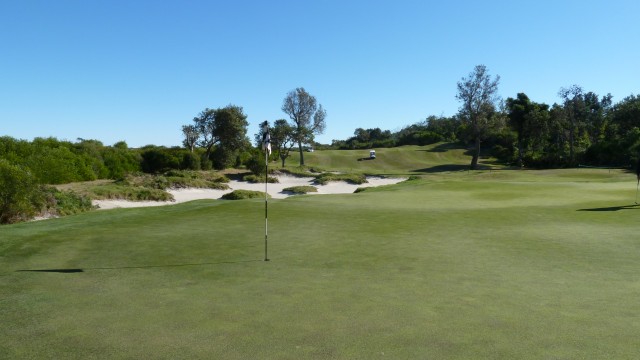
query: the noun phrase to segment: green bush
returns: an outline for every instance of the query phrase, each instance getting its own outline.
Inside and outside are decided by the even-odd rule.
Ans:
[[[136,201],[168,201],[173,200],[172,195],[161,189],[157,189],[142,187],[121,185],[115,184],[96,186],[88,190],[91,194],[90,196],[95,199],[118,199]]]
[[[196,154],[191,152],[188,152],[183,154],[181,165],[182,170],[183,169],[192,170],[200,170],[202,165],[201,162],[201,157]]]
[[[277,171],[284,173],[294,176],[301,177],[317,177],[318,173],[322,173],[325,171],[318,168],[306,166],[297,166],[299,167],[287,168],[282,168]]]
[[[243,176],[243,181],[245,181],[253,183],[264,183],[265,179],[264,174],[259,176],[253,175],[255,174],[249,174],[251,175],[247,175]],[[267,176],[267,182],[270,183],[279,183],[279,182],[278,178],[269,176],[268,178]]]
[[[256,176],[260,177],[260,176],[264,177],[265,172],[266,168],[265,163],[265,157],[260,154],[253,154],[255,155],[248,159],[245,163],[246,168],[250,171]]]
[[[258,198],[265,198],[265,192],[246,190],[234,190],[233,192],[222,195],[222,199],[227,200],[238,200]],[[271,198],[271,196],[267,194],[267,198]]]
[[[28,169],[15,165],[10,164],[7,160],[0,159],[0,224],[14,223],[31,219],[39,212],[44,203],[44,198],[42,190],[35,177]]]
[[[318,191],[316,187],[308,185],[304,186],[298,186],[290,187],[283,189],[283,191],[288,192],[290,192],[294,194],[306,194],[312,192],[316,192]]]
[[[316,178],[315,182],[321,185],[325,185],[331,181],[344,181],[348,183],[359,185],[362,184],[367,183],[366,177],[362,174],[345,174],[327,173],[323,173],[315,177]]]
[[[46,212],[52,215],[63,216],[75,214],[91,210],[94,208],[90,198],[86,196],[80,195],[70,191],[61,191],[52,187],[48,187],[45,189],[47,201],[46,207],[47,207]]]

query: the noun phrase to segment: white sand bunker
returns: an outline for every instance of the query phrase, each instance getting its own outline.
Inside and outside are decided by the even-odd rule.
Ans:
[[[231,180],[228,184],[231,189],[225,190],[203,189],[194,188],[182,189],[173,189],[167,191],[174,197],[175,201],[138,201],[114,200],[94,200],[92,203],[102,209],[161,206],[203,199],[220,199],[224,194],[229,193],[235,190],[251,190],[264,192],[265,188],[265,184],[248,183],[243,181]],[[356,185],[341,181],[334,182],[330,182],[326,185],[313,185],[314,178],[308,177],[298,177],[286,176],[277,176],[279,183],[269,183],[267,189],[272,198],[279,199],[287,198],[293,194],[282,191],[289,187],[311,185],[316,187],[319,192],[310,194],[346,194],[355,192],[356,188],[367,187],[372,187],[395,184],[407,179],[405,178],[395,178],[367,177],[367,183]]]

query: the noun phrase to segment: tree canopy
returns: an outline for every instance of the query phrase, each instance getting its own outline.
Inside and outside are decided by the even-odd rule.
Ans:
[[[487,134],[496,111],[496,105],[498,101],[497,94],[498,86],[500,78],[498,75],[492,80],[485,65],[477,65],[467,78],[463,77],[457,85],[458,91],[456,97],[461,103],[459,113],[462,119],[469,124],[472,138],[474,139],[475,145],[472,156],[471,167],[473,169],[477,168],[478,160],[480,153],[482,140]]]
[[[292,121],[291,126],[295,129],[294,138],[298,145],[300,156],[300,166],[304,165],[303,143],[312,143],[315,135],[323,133],[326,125],[325,121],[326,113],[322,106],[318,104],[316,98],[308,93],[304,88],[297,88],[288,93],[284,99],[281,108],[283,112],[289,116]]]

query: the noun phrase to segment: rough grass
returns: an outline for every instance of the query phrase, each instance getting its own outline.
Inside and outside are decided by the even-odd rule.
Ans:
[[[367,182],[365,175],[361,174],[350,173],[346,174],[340,173],[323,173],[316,176],[315,179],[315,183],[322,185],[326,185],[328,183],[332,181],[344,181],[348,183],[359,185]]]
[[[114,199],[120,199],[134,201],[168,201],[174,198],[165,190],[171,188],[204,188],[225,190],[230,188],[227,184],[229,180],[226,176],[216,172],[194,171],[179,171],[173,170],[162,175],[140,174],[131,174],[120,180],[103,180],[60,185],[56,188],[72,192],[95,200]]]
[[[264,262],[264,203],[261,199],[238,201],[199,201],[164,207],[91,212],[64,218],[0,227],[0,354],[9,359],[46,358],[172,358],[357,359],[636,359],[640,326],[638,310],[640,268],[639,209],[634,203],[636,181],[632,173],[585,170],[562,170],[541,172],[513,171],[428,174],[419,179],[358,194],[299,197],[269,201],[269,262]]]
[[[238,200],[251,199],[260,198],[265,199],[265,192],[256,191],[250,190],[235,190],[231,192],[226,194],[221,197],[223,200]],[[271,198],[271,196],[267,194],[267,198]]]
[[[311,192],[316,192],[318,191],[316,187],[312,186],[308,185],[310,186],[296,186],[284,188],[283,191],[288,192],[295,194],[305,194]]]
[[[266,181],[265,180],[264,176],[257,176],[253,174],[248,174],[250,175],[245,175],[242,177],[243,181],[254,183],[263,183]],[[279,181],[277,177],[268,176],[267,178],[267,182],[270,183],[278,183]]]

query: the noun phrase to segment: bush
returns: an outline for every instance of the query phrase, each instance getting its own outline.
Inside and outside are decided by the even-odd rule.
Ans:
[[[183,169],[192,170],[200,170],[201,168],[201,158],[197,154],[189,152],[183,154],[181,165],[182,170]]]
[[[141,167],[143,172],[148,173],[158,173],[172,169],[180,169],[180,164],[182,159],[172,149],[168,149],[161,147],[147,147],[141,154],[142,160]]]
[[[243,181],[245,181],[253,183],[264,183],[265,181],[264,175],[260,176],[257,176],[253,174],[249,174],[251,175],[247,175],[243,176]],[[276,177],[272,177],[271,176],[267,177],[267,182],[270,183],[279,183],[279,181]]]
[[[31,219],[37,214],[44,204],[44,195],[40,186],[37,182],[35,176],[27,169],[14,165],[3,159],[0,159],[0,224],[14,223]]]
[[[312,192],[316,192],[318,191],[316,187],[308,185],[304,186],[298,186],[290,187],[283,189],[283,191],[288,192],[290,192],[294,194],[306,194]]]
[[[222,195],[222,199],[227,200],[238,200],[258,198],[265,198],[265,192],[246,190],[234,190],[233,192]],[[271,198],[271,196],[267,194],[267,198]]]
[[[92,203],[90,198],[68,191],[61,191],[51,187],[45,189],[47,201],[46,208],[47,206],[47,212],[52,215],[61,216],[71,215],[91,210],[93,209]]]
[[[366,177],[362,174],[344,174],[326,173],[322,173],[316,177],[315,182],[319,184],[324,185],[331,181],[344,181],[353,184],[359,185],[367,182]]]
[[[265,163],[265,157],[258,154],[256,154],[245,162],[246,168],[250,171],[256,176],[264,176],[266,168]]]

